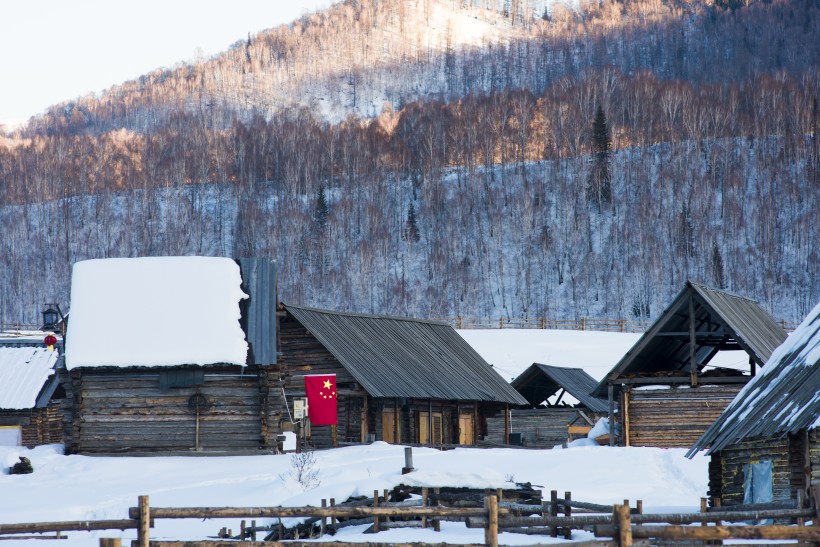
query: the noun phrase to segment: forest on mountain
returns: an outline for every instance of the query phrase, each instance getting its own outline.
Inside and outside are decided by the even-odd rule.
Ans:
[[[277,259],[281,300],[342,310],[426,317],[602,317],[644,321],[658,315],[689,278],[756,299],[779,319],[798,321],[820,300],[820,144],[818,140],[820,0],[758,2],[678,0],[603,0],[572,6],[553,4],[537,9],[527,0],[347,0],[324,11],[244,39],[220,56],[144,75],[102,93],[65,102],[0,139],[0,323],[34,323],[43,302],[69,303],[70,267],[77,260],[100,257],[174,255],[270,256]]]

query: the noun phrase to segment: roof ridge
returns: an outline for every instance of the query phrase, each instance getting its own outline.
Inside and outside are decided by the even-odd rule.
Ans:
[[[313,307],[300,305],[290,304],[283,302],[281,304],[285,309],[292,308],[303,310],[340,316],[345,316],[375,319],[383,319],[436,325],[451,326],[447,322],[428,319],[424,319],[409,317],[394,316],[374,314],[370,314],[359,312],[350,312]]]

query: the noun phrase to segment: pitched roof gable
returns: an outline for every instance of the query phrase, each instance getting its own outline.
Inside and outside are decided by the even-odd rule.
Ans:
[[[620,377],[638,373],[654,373],[667,371],[684,373],[690,367],[689,312],[690,298],[693,307],[696,324],[695,360],[699,369],[706,365],[721,349],[735,348],[744,350],[755,363],[762,366],[786,337],[786,332],[774,319],[753,300],[709,287],[689,280],[683,289],[654,323],[596,387],[594,395],[605,396],[608,384]]]
[[[597,384],[596,380],[581,368],[560,367],[534,363],[511,383],[530,403],[535,405],[563,389],[586,407],[595,412],[607,412],[608,404],[606,400],[591,395]]]
[[[413,319],[337,312],[284,304],[285,309],[317,338],[372,397],[390,397],[503,402],[515,404],[526,404],[526,400],[516,391],[451,327],[444,323]]]

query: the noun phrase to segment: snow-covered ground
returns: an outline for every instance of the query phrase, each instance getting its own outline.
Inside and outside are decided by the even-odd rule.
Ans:
[[[152,507],[261,506],[287,506],[320,505],[322,499],[344,500],[353,495],[367,495],[400,484],[436,486],[511,487],[510,481],[527,482],[543,487],[547,498],[550,490],[571,491],[573,499],[601,503],[643,500],[645,512],[696,511],[707,488],[707,458],[700,455],[688,461],[682,449],[583,447],[549,450],[461,448],[447,451],[424,448],[413,448],[414,472],[402,476],[404,447],[380,442],[368,445],[315,452],[320,484],[306,492],[290,475],[292,455],[214,457],[94,457],[62,454],[62,445],[48,445],[31,450],[15,447],[0,447],[0,467],[7,469],[23,455],[31,460],[35,473],[28,475],[0,475],[0,523],[45,522],[128,518],[128,508],[137,506],[138,495],[148,495]],[[362,533],[365,526],[345,528],[325,540],[348,541],[482,543],[483,529],[468,529],[461,523],[443,523],[441,532],[414,529],[385,531],[375,535]],[[215,535],[223,526],[239,532],[239,519],[158,520],[151,533],[153,539],[203,539]],[[64,547],[96,545],[101,537],[122,537],[123,543],[137,536],[135,530],[92,532],[69,532],[59,544]],[[528,544],[548,542],[551,538],[502,533],[498,541],[504,544]],[[26,540],[4,540],[4,547],[22,546]],[[575,532],[572,539],[591,539],[591,533]]]

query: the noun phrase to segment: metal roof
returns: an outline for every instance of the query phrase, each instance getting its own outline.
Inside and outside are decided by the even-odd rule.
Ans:
[[[284,304],[285,309],[309,331],[341,364],[371,396],[383,398],[413,398],[502,402],[514,404],[527,404],[526,400],[516,391],[450,326],[445,323],[413,319],[337,312]]]
[[[250,348],[250,354],[255,364],[262,365],[276,364],[277,360],[276,333],[276,310],[278,305],[275,261],[263,258],[241,258],[237,260],[240,267],[243,291],[249,295],[249,299],[239,303],[242,310],[242,321]]]
[[[534,363],[514,380],[511,385],[521,393],[531,404],[536,405],[563,389],[575,398],[584,406],[595,412],[607,412],[608,408],[607,400],[592,396],[591,392],[596,388],[597,383],[595,379],[582,369],[552,366]]]
[[[701,449],[708,448],[710,453],[718,451],[730,444],[754,437],[777,437],[815,427],[820,427],[820,302],[801,324],[772,355],[760,373],[747,384],[718,418],[688,452],[687,456],[691,457]]]
[[[786,337],[786,332],[774,319],[753,300],[709,287],[692,281],[687,281],[684,288],[644,335],[635,344],[598,385],[593,394],[599,396],[605,396],[609,382],[617,384],[617,378],[643,373],[678,372],[688,371],[690,364],[690,351],[689,314],[690,298],[694,311],[696,337],[695,346],[695,358],[698,370],[702,369],[721,350],[744,350],[756,364],[762,366]]]
[[[0,336],[0,409],[9,410],[29,409],[44,406],[48,401],[47,396],[43,402],[42,392],[49,390],[53,393],[56,382],[55,368],[59,357],[59,350],[48,350],[42,342],[42,334],[38,341],[22,339],[8,339]]]

